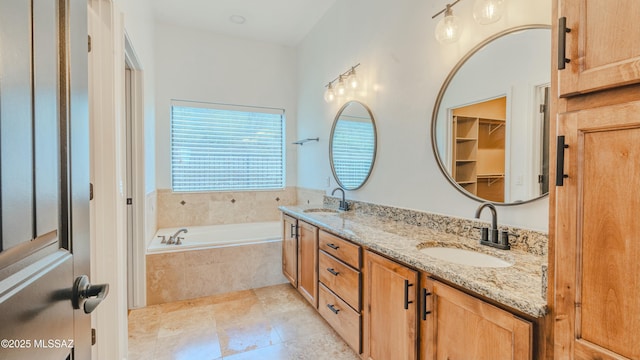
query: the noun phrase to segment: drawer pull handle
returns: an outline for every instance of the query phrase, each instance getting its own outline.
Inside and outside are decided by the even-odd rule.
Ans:
[[[408,305],[413,303],[413,301],[409,301],[409,287],[412,286],[413,286],[413,284],[409,284],[409,280],[405,279],[404,282],[404,308],[406,311],[409,307],[410,306]]]
[[[339,274],[340,273],[336,271],[332,268],[327,268],[326,270],[335,276],[338,276]]]
[[[428,290],[424,288],[422,289],[423,293],[422,312],[423,313],[422,318],[424,320],[426,320],[428,314],[431,314],[431,311],[427,311],[427,297],[431,295],[432,295],[432,293],[427,291]]]
[[[327,304],[327,306],[334,314],[338,314],[340,310],[335,308],[334,305],[330,304]]]
[[[339,248],[339,246],[334,245],[336,244],[330,243],[328,244],[327,245],[327,246],[335,250],[338,250]]]

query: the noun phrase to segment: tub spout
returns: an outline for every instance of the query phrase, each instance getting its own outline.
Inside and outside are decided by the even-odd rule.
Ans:
[[[178,230],[177,230],[175,234],[169,237],[169,239],[167,242],[167,244],[175,244],[179,245],[182,243],[178,239],[179,234],[184,233],[188,233],[188,231],[186,228],[182,228]]]

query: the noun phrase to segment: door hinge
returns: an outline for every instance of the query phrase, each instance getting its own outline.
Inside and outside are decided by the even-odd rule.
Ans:
[[[546,105],[544,104],[540,104],[539,108],[539,112],[541,113],[545,113],[546,109]]]
[[[96,343],[96,330],[97,329],[93,328],[91,330],[91,345],[95,345]]]
[[[89,196],[89,200],[93,200],[94,196],[93,185],[94,184],[90,183],[90,187],[89,192],[90,192]]]
[[[126,204],[128,205],[132,205],[133,203],[133,199],[131,198],[127,198],[126,200]]]
[[[539,176],[538,174],[538,183],[543,183],[544,181],[544,175],[540,174]]]
[[[88,52],[91,52],[92,48],[92,39],[90,35],[88,35]]]

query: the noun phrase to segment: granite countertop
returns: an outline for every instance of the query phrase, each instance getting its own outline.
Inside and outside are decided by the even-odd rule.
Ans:
[[[299,219],[310,223],[318,227],[410,266],[457,285],[490,299],[536,318],[543,317],[547,312],[546,300],[543,295],[544,290],[542,265],[546,265],[546,256],[535,255],[521,250],[500,250],[478,244],[478,240],[471,239],[434,230],[426,227],[407,224],[372,215],[360,214],[352,211],[332,213],[318,212],[305,212],[310,206],[281,206],[280,210]],[[515,264],[505,268],[491,268],[460,265],[431,257],[420,251],[421,247],[437,246],[454,247],[478,251],[498,257]]]

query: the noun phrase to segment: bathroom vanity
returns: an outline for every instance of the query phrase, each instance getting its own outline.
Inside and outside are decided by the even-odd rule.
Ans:
[[[546,256],[537,252],[534,246],[527,251],[523,250],[524,244],[514,244],[513,250],[505,251],[479,245],[478,238],[465,237],[442,231],[433,224],[443,224],[447,219],[439,219],[418,225],[355,210],[341,213],[335,210],[288,206],[282,207],[284,236],[283,255],[283,271],[294,260],[285,240],[298,233],[293,223],[317,229],[316,267],[298,266],[297,286],[300,291],[336,331],[362,358],[371,359],[401,358],[406,359],[465,358],[532,359],[543,353],[543,331],[547,310],[543,277]],[[457,251],[476,253],[498,261],[488,263],[488,268],[454,263],[467,261]],[[309,286],[300,288],[300,278],[312,278],[317,275],[317,292],[308,296]],[[454,249],[454,258],[427,255],[434,248]],[[453,223],[464,227],[474,222],[453,218]],[[470,226],[469,233],[479,236],[479,232]],[[304,261],[302,253],[298,252],[298,261]],[[532,235],[528,242],[535,243]]]

